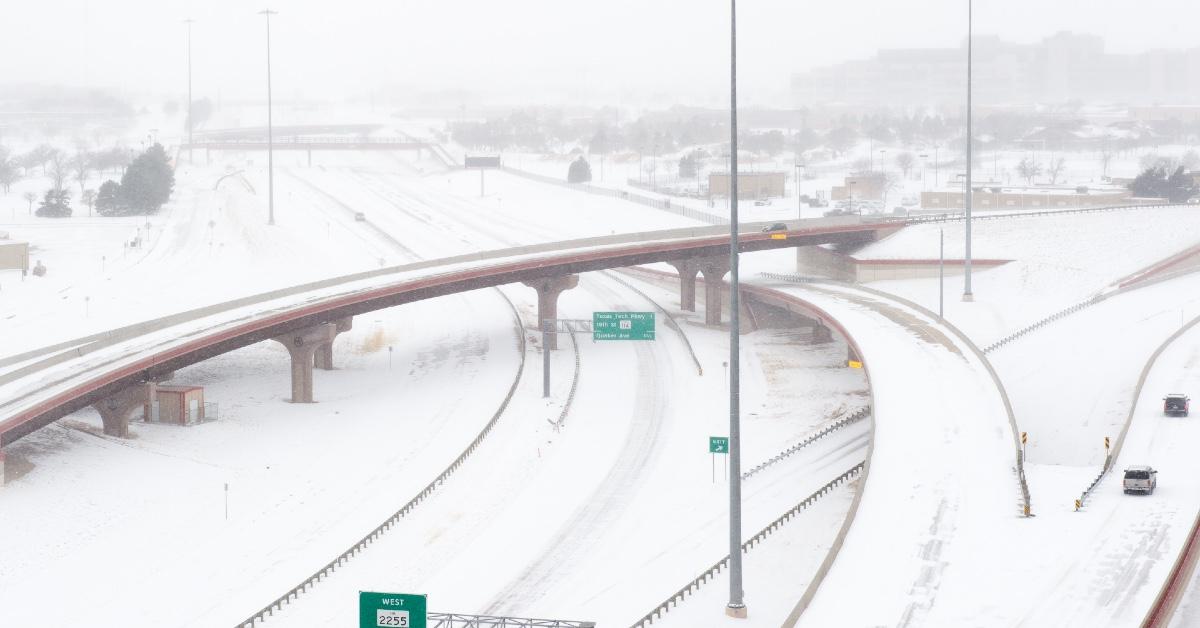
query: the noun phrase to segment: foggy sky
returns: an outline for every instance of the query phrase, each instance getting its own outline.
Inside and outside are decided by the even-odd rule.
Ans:
[[[358,99],[383,90],[425,92],[451,89],[483,94],[501,103],[650,101],[717,104],[728,97],[728,0],[611,0],[584,2],[565,0],[278,0],[272,4],[272,49],[275,92],[279,98]],[[262,99],[265,69],[265,27],[260,4],[237,0],[6,0],[0,14],[0,85],[27,82],[114,87],[131,96],[186,94],[186,17],[193,17],[193,79],[196,98]],[[966,0],[742,0],[739,4],[739,91],[743,102],[784,104],[791,73],[873,54],[878,48],[959,46],[965,36]],[[975,0],[975,32],[1025,44],[1062,30],[1101,35],[1111,53],[1195,46],[1200,3],[1191,0]]]

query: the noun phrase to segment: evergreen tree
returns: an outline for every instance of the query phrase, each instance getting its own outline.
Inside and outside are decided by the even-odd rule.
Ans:
[[[95,209],[103,216],[122,215],[122,206],[120,200],[120,188],[119,184],[111,180],[107,180],[100,187],[95,202]]]
[[[1160,165],[1145,170],[1128,186],[1136,197],[1157,198],[1164,198],[1173,203],[1181,203],[1186,201],[1197,194],[1197,188],[1193,183],[1191,177],[1185,174],[1182,166],[1176,168],[1172,174],[1168,175],[1167,169]]]
[[[579,183],[590,182],[592,178],[590,166],[584,158],[580,156],[570,165],[568,173],[568,183]]]
[[[133,160],[126,170],[120,185],[120,205],[124,206],[127,214],[147,214],[155,212],[168,201],[174,185],[174,174],[162,144],[156,144]]]
[[[41,203],[35,214],[40,217],[69,217],[73,214],[70,205],[70,190],[66,189],[51,189],[47,190]]]

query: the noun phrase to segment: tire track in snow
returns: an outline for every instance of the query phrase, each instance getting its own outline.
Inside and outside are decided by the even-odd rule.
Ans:
[[[561,570],[589,549],[631,501],[634,488],[657,448],[665,425],[663,419],[668,413],[665,391],[671,389],[669,365],[660,352],[638,342],[634,345],[637,361],[638,381],[643,383],[636,392],[633,419],[618,457],[605,478],[548,543],[548,549],[493,598],[484,612],[489,615],[519,612],[527,603],[535,601],[547,592]],[[599,287],[596,292],[606,292],[614,302],[619,298],[614,290]]]

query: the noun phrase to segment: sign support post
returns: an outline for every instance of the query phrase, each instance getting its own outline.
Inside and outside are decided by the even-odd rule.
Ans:
[[[543,398],[550,398],[550,353],[548,345],[549,334],[555,332],[554,323],[552,319],[542,320],[542,341],[543,363]]]

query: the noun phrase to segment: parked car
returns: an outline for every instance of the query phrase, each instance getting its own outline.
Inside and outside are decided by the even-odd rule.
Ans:
[[[1124,471],[1123,488],[1126,494],[1137,492],[1152,494],[1156,487],[1156,479],[1157,471],[1151,467],[1139,465],[1140,466],[1131,466]]]
[[[1163,413],[1167,416],[1180,416],[1187,417],[1189,414],[1189,403],[1190,399],[1186,395],[1178,393],[1172,393],[1164,397]]]
[[[364,221],[366,220],[365,215],[363,212],[355,212],[354,217],[355,221]]]
[[[754,201],[754,206],[767,206],[771,205],[771,201],[768,199],[759,199]]]
[[[779,223],[774,223],[770,225],[763,228],[762,232],[786,231],[788,228],[786,224],[781,222]]]

